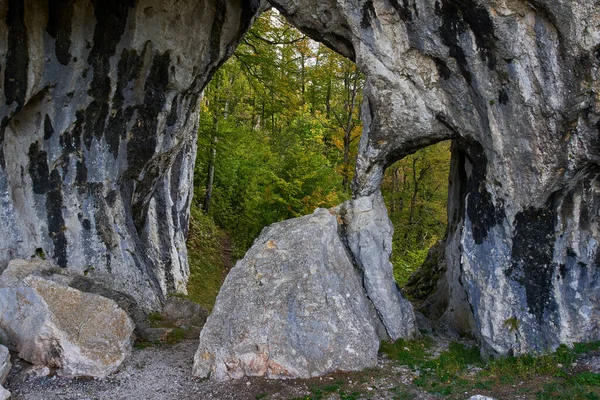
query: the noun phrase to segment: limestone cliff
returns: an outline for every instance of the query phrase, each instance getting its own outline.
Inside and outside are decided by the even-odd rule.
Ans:
[[[157,0],[75,0],[57,1],[35,0],[8,0],[0,3],[0,135],[0,272],[13,258],[50,257],[60,266],[77,269],[82,273],[113,288],[133,295],[144,309],[156,309],[166,294],[185,291],[189,272],[185,245],[189,214],[199,106],[202,90],[220,64],[230,55],[257,12],[259,2],[236,0],[179,1]]]

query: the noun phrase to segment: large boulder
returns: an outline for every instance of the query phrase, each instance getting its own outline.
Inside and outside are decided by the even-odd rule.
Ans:
[[[12,260],[0,277],[0,337],[17,351],[19,357],[33,364],[56,368],[59,375],[104,377],[117,370],[120,365],[131,352],[131,337],[134,327],[132,320],[114,301],[91,293],[85,293],[70,287],[64,283],[72,278],[55,273],[58,269],[50,263],[39,261]]]
[[[340,237],[337,216],[324,209],[318,209],[314,214],[278,223],[265,228],[245,257],[231,270],[217,298],[215,307],[200,335],[200,345],[194,359],[193,375],[221,380],[246,376],[266,376],[270,378],[307,378],[338,370],[358,370],[375,365],[379,343],[377,331],[378,320],[362,287],[360,274],[353,264],[348,251]]]

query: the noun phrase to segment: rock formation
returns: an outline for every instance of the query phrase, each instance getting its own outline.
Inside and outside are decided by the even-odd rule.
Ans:
[[[244,258],[229,273],[217,298],[215,306],[200,335],[200,345],[194,359],[194,375],[220,380],[250,376],[266,376],[270,378],[307,378],[338,370],[358,370],[375,365],[379,346],[377,331],[378,321],[371,304],[363,290],[360,277],[342,240],[336,216],[323,209],[318,209],[314,214],[274,224],[264,229]]]
[[[445,243],[447,306],[440,319],[475,335],[489,354],[536,352],[573,342],[600,339],[599,213],[600,209],[600,4],[594,0],[271,0],[300,29],[355,61],[366,77],[363,113],[364,130],[360,145],[354,187],[356,206],[378,192],[385,167],[424,146],[448,139],[454,140],[450,184],[448,236]],[[188,273],[185,247],[198,106],[203,86],[229,54],[260,8],[257,1],[227,0],[91,0],[6,0],[0,6],[0,268],[16,257],[46,256],[115,290],[132,295],[144,310],[157,310],[167,293],[184,292]],[[396,312],[391,293],[373,301],[390,317]],[[384,282],[387,271],[365,274],[367,290],[370,282]],[[388,334],[398,332],[393,320],[380,313]],[[383,238],[372,250],[387,251]],[[384,217],[384,208],[372,213]],[[386,258],[372,253],[372,260]],[[359,234],[358,249],[364,248]]]
[[[371,301],[385,329],[389,339],[408,338],[414,336],[416,328],[413,309],[411,304],[401,295],[396,285],[393,274],[393,267],[390,260],[392,249],[393,226],[387,215],[383,197],[379,190],[371,195],[348,201],[337,208],[342,220],[343,240],[347,243],[353,259],[362,273],[364,290]]]
[[[217,68],[231,53],[258,10],[259,2],[254,0],[187,0],[174,2],[170,0],[72,0],[61,2],[42,0],[7,0],[0,3],[0,197],[0,272],[13,259],[37,255],[50,257],[61,267],[71,268],[118,291],[132,295],[144,310],[157,310],[168,293],[185,293],[189,271],[185,244],[192,191],[192,176],[195,157],[198,111],[202,90]]]
[[[123,310],[113,301],[97,295],[79,291],[68,286],[71,277],[60,274],[61,269],[46,262],[35,261],[13,260],[0,276],[0,342],[10,344],[17,352],[19,357],[33,364],[58,369],[57,374],[65,376],[83,376],[104,377],[115,371],[131,352],[131,337],[134,327],[133,322]]]
[[[377,192],[386,166],[422,147],[447,139],[454,139],[450,184],[449,227],[445,253],[447,269],[448,306],[442,319],[476,336],[487,353],[496,354],[535,352],[554,348],[559,344],[600,339],[599,213],[600,209],[600,4],[594,0],[370,0],[341,2],[333,0],[272,0],[276,7],[303,31],[354,60],[367,77],[363,110],[364,131],[360,144],[354,188],[357,198]]]

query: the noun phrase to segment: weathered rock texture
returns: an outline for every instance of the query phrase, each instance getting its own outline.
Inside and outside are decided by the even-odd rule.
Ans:
[[[275,0],[271,1],[298,27],[354,60],[367,77],[363,113],[364,130],[359,149],[354,193],[357,198],[377,192],[385,167],[420,148],[445,139],[454,139],[449,206],[450,225],[446,246],[448,306],[443,318],[476,336],[488,353],[519,353],[551,349],[562,343],[600,339],[600,237],[599,233],[600,188],[600,4],[595,0],[352,0]]]
[[[6,400],[10,398],[11,397],[11,393],[7,390],[1,385],[0,386],[0,400]]]
[[[202,90],[218,66],[229,56],[258,9],[259,1],[225,0],[108,0],[70,0],[61,2],[48,0],[7,0],[0,3],[0,180],[0,272],[11,259],[45,254],[62,267],[75,268],[114,289],[132,295],[145,310],[157,309],[167,293],[184,293],[189,272],[185,244],[191,195],[199,104]]]
[[[402,297],[396,285],[390,260],[392,249],[393,226],[388,217],[383,198],[379,190],[370,196],[360,197],[342,204],[336,211],[340,214],[343,221],[343,237],[349,247],[352,257],[362,273],[364,290],[371,301],[390,339],[407,338],[412,337],[416,331],[414,315],[412,305]]]
[[[311,215],[275,224],[265,229],[244,258],[230,272],[217,298],[215,307],[200,335],[200,345],[194,359],[194,375],[220,380],[248,376],[266,376],[272,378],[306,378],[337,370],[359,370],[376,364],[379,339],[377,332],[378,320],[362,287],[361,278],[340,236],[337,217],[326,210],[320,209]]]
[[[12,366],[9,352],[7,347],[0,344],[0,400],[5,400],[11,397],[11,393],[2,386],[4,383],[9,373]]]
[[[46,262],[15,260],[10,263],[0,277],[0,339],[15,348],[19,357],[33,364],[56,368],[59,375],[104,377],[115,371],[131,352],[131,337],[134,327],[133,322],[123,310],[112,300],[93,294],[82,292],[65,285],[72,278],[55,273],[61,269]]]

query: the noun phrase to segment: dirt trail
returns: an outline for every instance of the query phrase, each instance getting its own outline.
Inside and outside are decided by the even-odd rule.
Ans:
[[[22,371],[27,366],[19,362],[13,369],[5,387],[13,393],[12,400],[92,400],[117,399],[170,400],[207,399],[240,400],[313,398],[318,391],[317,387],[343,384],[348,396],[355,392],[353,399],[367,398],[374,399],[390,399],[394,396],[386,390],[412,380],[410,371],[388,365],[382,360],[377,368],[365,373],[340,373],[321,378],[281,381],[256,378],[225,382],[218,382],[196,379],[191,376],[193,356],[199,342],[195,340],[182,342],[176,345],[134,350],[132,357],[127,361],[119,372],[103,380],[87,379],[71,379],[55,377],[31,378],[27,379]],[[406,387],[412,398],[423,399],[434,399],[431,395],[415,392],[414,388]],[[328,399],[341,399],[339,393],[326,393],[317,398]],[[375,377],[382,368],[389,369],[391,373],[386,377]],[[365,397],[358,393],[364,393]]]

